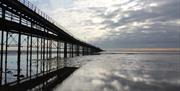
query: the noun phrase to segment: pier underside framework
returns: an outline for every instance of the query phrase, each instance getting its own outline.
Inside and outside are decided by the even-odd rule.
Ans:
[[[77,56],[90,55],[102,51],[101,49],[92,45],[86,43],[74,37],[70,34],[66,32],[66,29],[59,25],[55,22],[48,16],[42,12],[32,4],[26,0],[0,0],[0,87],[13,85],[14,84],[19,84],[24,81],[43,75],[62,68],[64,66],[60,59],[64,59]],[[8,75],[12,73],[8,67],[12,67],[16,69],[13,73],[13,78]],[[13,57],[10,55],[15,55]],[[14,62],[14,65],[11,63]]]

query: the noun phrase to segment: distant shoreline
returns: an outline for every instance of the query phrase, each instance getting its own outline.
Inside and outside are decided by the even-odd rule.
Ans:
[[[101,54],[180,54],[180,52],[101,52]]]
[[[175,54],[180,54],[180,48],[120,48],[116,49],[108,49],[100,53],[103,54],[172,54],[177,53]]]
[[[112,49],[105,49],[105,51],[114,51],[112,52],[117,51],[120,52],[118,51],[125,52],[180,52],[180,48],[116,48]]]

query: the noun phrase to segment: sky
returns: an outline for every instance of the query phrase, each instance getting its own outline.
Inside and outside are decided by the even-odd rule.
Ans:
[[[97,46],[104,48],[180,48],[180,0],[28,0],[31,2],[44,12],[46,13],[55,20],[61,25],[65,27],[68,31],[76,37],[82,40]]]

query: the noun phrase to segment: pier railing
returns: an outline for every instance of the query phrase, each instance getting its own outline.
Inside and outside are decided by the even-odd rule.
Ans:
[[[49,21],[50,22],[54,24],[69,34],[73,37],[81,41],[83,40],[81,40],[77,37],[76,37],[70,32],[65,28],[58,23],[52,18],[50,16],[43,12],[29,1],[27,0],[17,0],[20,2],[30,9],[38,14]],[[83,42],[85,42],[84,40]]]

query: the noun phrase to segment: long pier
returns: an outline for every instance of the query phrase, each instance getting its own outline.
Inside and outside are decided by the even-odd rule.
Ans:
[[[11,86],[19,86],[23,83],[27,81],[31,81],[32,79],[41,77],[53,72],[55,73],[62,68],[60,60],[77,56],[91,55],[96,53],[102,51],[101,49],[76,38],[71,34],[67,32],[65,28],[59,25],[51,18],[47,15],[41,11],[35,6],[26,0],[0,0],[0,88]],[[8,75],[13,72],[9,68],[12,64],[8,61],[14,59],[15,63],[13,67],[17,70],[12,73],[16,75],[12,77]],[[10,54],[16,55],[12,59],[8,59]],[[7,80],[11,78],[13,80]]]

